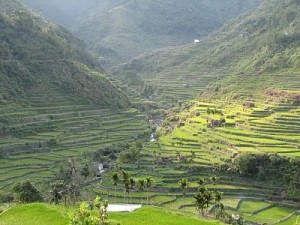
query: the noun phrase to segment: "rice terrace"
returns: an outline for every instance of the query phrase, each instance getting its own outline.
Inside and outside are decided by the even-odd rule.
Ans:
[[[224,224],[245,225],[300,225],[300,8],[300,0],[189,0],[183,2],[179,0],[150,1],[140,0],[73,0],[69,1],[47,0],[0,0],[0,225],[159,225],[220,225]]]

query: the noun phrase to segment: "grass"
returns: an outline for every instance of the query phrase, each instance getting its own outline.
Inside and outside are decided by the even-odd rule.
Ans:
[[[176,211],[171,211],[160,208],[144,207],[132,213],[112,213],[109,217],[116,221],[120,221],[122,225],[133,225],[137,224],[142,225],[151,225],[155,224],[172,225],[180,225],[185,224],[194,225],[198,224],[207,225],[214,225],[221,224],[223,223],[215,222],[205,221],[194,218],[190,216],[183,216],[183,214],[179,213]]]
[[[134,212],[128,213],[109,213],[109,225],[119,224],[126,225],[133,225],[137,224],[142,225],[151,225],[155,224],[172,225],[180,225],[185,224],[194,225],[198,224],[207,225],[221,225],[222,223],[211,221],[204,221],[194,217],[194,216],[183,215],[183,214],[177,211],[172,211],[166,210],[162,208],[148,207],[144,207]],[[61,206],[56,206],[39,203],[33,203],[35,204],[21,205],[12,208],[0,216],[0,224],[3,225],[64,225],[68,224],[67,214],[67,210]]]
[[[258,213],[252,216],[244,216],[246,219],[257,222],[265,222],[269,223],[270,222],[274,222],[272,223],[278,222],[283,219],[290,215],[292,213],[296,211],[296,208],[275,206],[273,207]]]
[[[300,214],[298,213],[297,213],[290,218],[289,219],[279,223],[279,225],[299,225],[300,223]]]
[[[45,204],[39,204],[35,203],[35,204],[24,205],[20,205],[12,208],[6,212],[2,215],[0,215],[0,224],[3,225],[42,225],[40,224],[47,225],[66,225],[68,221],[68,220],[65,214],[63,214],[58,210],[51,206],[49,206]]]
[[[239,209],[239,210],[243,212],[252,213],[257,210],[264,208],[271,205],[270,204],[270,203],[265,202],[251,201],[243,201],[240,206]]]

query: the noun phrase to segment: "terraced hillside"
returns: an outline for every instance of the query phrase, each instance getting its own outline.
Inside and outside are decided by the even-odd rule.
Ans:
[[[162,135],[159,139],[144,146],[142,158],[136,163],[122,165],[122,169],[128,171],[132,177],[138,179],[152,176],[155,181],[155,187],[143,192],[131,191],[129,197],[124,194],[122,182],[119,183],[117,189],[112,185],[111,172],[106,173],[100,186],[94,186],[94,191],[103,196],[107,196],[111,202],[142,202],[146,204],[150,203],[168,208],[196,213],[193,197],[197,190],[198,185],[196,181],[200,178],[205,178],[208,188],[212,190],[218,190],[224,192],[223,202],[228,213],[240,214],[249,221],[264,222],[268,224],[290,224],[291,221],[296,222],[298,216],[299,205],[283,200],[278,190],[285,190],[285,186],[279,184],[275,181],[263,182],[256,180],[251,180],[229,173],[221,167],[231,161],[235,154],[243,152],[274,153],[285,156],[294,157],[300,157],[300,135],[299,130],[300,108],[299,104],[283,95],[265,95],[264,99],[260,93],[260,98],[249,100],[249,94],[243,97],[249,101],[230,101],[223,100],[208,102],[192,101],[189,108],[180,113],[176,122],[171,118],[175,115],[171,114],[166,118],[164,126],[159,131]],[[183,178],[189,178],[189,187],[185,198],[183,198],[178,182]],[[226,123],[213,125],[212,121],[220,121],[223,117]],[[216,175],[218,179],[215,185],[210,179],[212,175]],[[296,90],[288,93],[299,94]],[[115,171],[120,168],[116,164]],[[241,89],[240,95],[244,92]]]
[[[11,190],[11,185],[20,180],[28,179],[38,182],[49,182],[44,178],[52,177],[54,165],[70,156],[79,155],[96,150],[102,146],[124,141],[130,141],[144,133],[148,126],[145,121],[145,116],[135,109],[131,109],[129,99],[116,83],[114,84],[106,75],[94,56],[86,51],[81,41],[76,38],[64,28],[47,22],[37,15],[33,14],[18,0],[9,1],[1,0],[0,27],[0,103],[0,190],[7,193]]]
[[[4,133],[1,136],[0,151],[1,155],[1,171],[0,175],[1,191],[10,190],[12,184],[19,180],[28,179],[41,182],[47,181],[45,179],[53,176],[53,168],[56,163],[62,161],[71,156],[77,156],[94,151],[109,144],[125,141],[130,141],[145,133],[148,127],[144,115],[140,113],[135,109],[111,109],[94,105],[83,104],[79,104],[72,98],[68,95],[61,94],[56,86],[48,86],[47,90],[40,91],[38,87],[31,91],[32,95],[25,98],[23,104],[18,104],[11,102],[0,106],[0,116]]]
[[[208,36],[201,39],[198,44],[191,44],[168,48],[145,54],[133,59],[128,63],[121,65],[119,69],[120,74],[127,70],[143,77],[153,77],[154,73],[156,76],[169,70],[184,73],[203,71],[209,71],[213,74],[223,73],[242,74],[246,80],[248,74],[277,73],[280,71],[287,72],[292,72],[299,71],[299,57],[298,53],[299,45],[299,2],[294,0],[283,1],[273,0],[271,1],[265,1],[256,9],[239,17],[232,20],[220,29]],[[169,80],[173,79],[170,76]]]
[[[158,76],[150,78],[145,78],[144,81],[146,84],[152,86],[154,91],[147,96],[150,100],[164,104],[171,104],[171,105],[179,100],[184,101],[184,100],[193,99],[203,93],[208,85],[224,77],[224,75],[219,75],[213,76],[207,73],[182,73],[171,72],[167,73],[163,73]]]

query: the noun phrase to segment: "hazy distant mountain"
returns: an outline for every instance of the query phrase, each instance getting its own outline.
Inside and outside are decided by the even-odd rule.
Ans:
[[[146,0],[89,0],[85,1],[81,0],[68,0],[64,1],[52,0],[24,0],[22,1],[36,11],[41,12],[49,19],[64,25],[70,29],[88,44],[88,47],[101,56],[104,63],[109,66],[126,61],[145,52],[168,46],[176,45],[193,42],[193,40],[205,35],[222,26],[224,22],[240,14],[257,6],[262,0],[191,0],[187,1],[177,0],[166,0],[162,1],[154,0],[150,1]]]
[[[142,74],[157,73],[161,71],[171,70],[194,71],[202,70],[211,71],[218,69],[239,72],[263,72],[288,69],[296,69],[300,67],[299,49],[300,45],[300,2],[297,0],[288,0],[284,1],[276,0],[266,0],[262,5],[255,10],[239,17],[233,20],[214,33],[200,40],[200,44],[186,45],[165,49],[144,55],[134,59],[129,63],[123,66],[120,70],[132,70]]]

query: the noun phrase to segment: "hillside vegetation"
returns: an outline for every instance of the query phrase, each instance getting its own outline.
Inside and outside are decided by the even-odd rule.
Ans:
[[[147,54],[131,60],[131,62],[120,67],[121,74],[126,70],[134,73],[152,77],[149,74],[180,72],[183,73],[192,72],[216,74],[224,73],[245,74],[254,74],[277,73],[284,71],[290,73],[299,71],[299,32],[300,28],[299,1],[293,0],[284,1],[272,0],[270,1],[265,1],[255,10],[232,20],[216,32],[202,39],[199,44],[193,45],[188,45],[160,50],[156,52]],[[242,83],[241,80],[248,80],[247,76],[242,76],[237,83]],[[288,80],[282,76],[283,81],[281,83],[283,86]],[[229,82],[237,81],[235,76]],[[260,82],[260,85],[265,85],[265,82]],[[237,84],[233,89],[238,89]]]
[[[131,109],[129,99],[121,89],[120,85],[107,78],[103,70],[95,58],[84,49],[82,42],[62,27],[47,22],[30,12],[18,1],[1,1],[0,28],[0,164],[0,192],[9,193],[13,184],[22,179],[28,179],[42,183],[53,176],[55,170],[53,166],[69,157],[91,152],[110,144],[126,141],[131,141],[144,134],[148,127],[144,115],[135,109]]]
[[[103,70],[98,64],[96,60],[84,50],[83,44],[64,29],[58,26],[44,22],[37,21],[28,11],[16,11],[11,14],[0,16],[1,23],[1,39],[0,43],[1,49],[1,65],[0,70],[1,88],[0,99],[2,102],[26,96],[38,86],[39,88],[51,86],[52,85],[57,87],[61,93],[66,93],[82,102],[87,102],[99,105],[119,107],[128,106],[129,102],[125,95],[109,81],[106,77],[101,74]]]
[[[168,46],[186,43],[190,43],[194,40],[209,33],[222,26],[224,22],[256,6],[261,0],[230,0],[225,2],[220,0],[194,0],[186,2],[178,0],[153,1],[139,0],[126,0],[112,1],[104,0],[96,2],[90,0],[86,5],[79,1],[68,2],[48,1],[24,0],[24,2],[34,9],[43,13],[50,19],[68,26],[75,34],[86,42],[89,48],[102,57],[104,65],[109,66],[128,61],[132,57],[137,56],[145,52]],[[78,23],[72,25],[68,22],[71,18]],[[82,14],[78,19],[74,18],[76,14]],[[80,5],[81,9],[75,10]],[[94,5],[88,9],[86,8],[91,5]],[[60,13],[65,11],[69,13]]]

